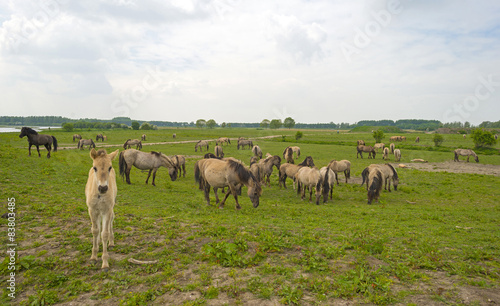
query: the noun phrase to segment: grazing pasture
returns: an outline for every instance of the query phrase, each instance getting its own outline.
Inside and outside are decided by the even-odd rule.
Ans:
[[[58,303],[130,305],[161,304],[187,305],[254,304],[264,305],[285,304],[478,304],[500,303],[500,232],[500,175],[419,171],[410,159],[426,159],[429,166],[464,165],[473,172],[474,166],[495,169],[500,167],[499,149],[473,150],[480,156],[480,163],[453,162],[455,148],[473,148],[472,140],[458,135],[446,135],[442,146],[435,149],[431,135],[422,133],[406,134],[408,140],[420,136],[420,142],[397,142],[402,154],[401,162],[408,168],[397,168],[399,183],[397,191],[381,191],[379,202],[368,205],[366,188],[361,185],[361,171],[372,163],[385,163],[380,153],[373,159],[356,159],[356,141],[363,138],[368,146],[375,143],[370,133],[302,130],[304,136],[298,143],[294,138],[295,130],[225,129],[161,129],[149,132],[142,151],[186,156],[187,175],[171,182],[167,169],[159,168],[157,186],[145,185],[147,172],[134,171],[130,172],[132,186],[117,176],[117,197],[114,209],[114,247],[108,250],[110,269],[106,272],[101,269],[101,252],[95,265],[88,260],[92,249],[91,226],[85,200],[85,186],[91,165],[88,151],[76,150],[71,133],[50,131],[58,140],[59,149],[49,159],[26,155],[27,142],[15,133],[0,133],[0,191],[3,213],[8,212],[7,200],[15,198],[16,279],[15,300],[11,299],[5,281],[0,304],[48,305]],[[349,182],[333,187],[333,199],[319,205],[301,200],[293,188],[279,189],[277,171],[272,171],[270,188],[263,185],[258,208],[253,207],[244,186],[240,198],[241,210],[234,209],[234,198],[230,196],[224,209],[208,205],[194,178],[194,163],[204,155],[192,149],[199,139],[214,140],[220,137],[257,139],[262,152],[280,156],[286,146],[301,146],[301,157],[312,156],[318,169],[325,166],[333,159],[351,161],[351,175]],[[125,140],[141,137],[141,131],[107,130],[108,142],[96,143],[97,149],[104,148],[109,152],[121,150]],[[241,160],[246,164],[252,155],[251,150],[238,150],[235,144],[224,147],[225,156]],[[2,257],[1,276],[6,280],[9,272],[9,257]],[[4,246],[8,244],[8,220],[1,219],[3,231],[1,239]],[[74,131],[87,139],[102,131]],[[114,159],[113,168],[118,171],[118,159]]]

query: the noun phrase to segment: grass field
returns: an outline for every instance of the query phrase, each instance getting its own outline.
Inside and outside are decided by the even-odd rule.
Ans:
[[[130,186],[117,177],[118,193],[114,226],[116,246],[110,250],[110,270],[104,273],[100,268],[100,257],[97,265],[90,265],[91,243],[90,220],[85,202],[84,189],[92,162],[87,149],[80,151],[72,141],[72,133],[80,133],[85,138],[94,138],[99,131],[44,131],[58,138],[61,149],[49,158],[38,158],[36,149],[28,156],[26,139],[20,139],[16,133],[0,133],[0,191],[3,213],[8,211],[8,199],[15,198],[16,285],[15,300],[8,296],[9,256],[5,252],[1,268],[4,289],[0,304],[45,305],[60,303],[141,305],[154,304],[191,305],[254,304],[403,304],[407,305],[450,304],[485,305],[492,302],[500,303],[500,231],[500,176],[466,173],[426,172],[413,169],[398,169],[400,184],[397,192],[382,191],[380,203],[367,205],[367,191],[357,183],[362,169],[372,163],[382,163],[381,154],[374,159],[356,159],[355,141],[360,138],[373,145],[371,133],[303,130],[303,138],[295,142],[295,130],[225,129],[162,129],[147,132],[147,143],[176,142],[180,143],[145,145],[143,151],[157,150],[168,155],[182,154],[187,156],[187,175],[172,182],[163,167],[157,172],[156,187],[144,184],[147,173],[132,169]],[[287,145],[300,145],[303,158],[310,154],[318,167],[324,166],[332,159],[349,159],[352,163],[352,181],[335,186],[333,201],[319,205],[300,200],[293,188],[279,190],[276,169],[272,176],[272,186],[264,189],[259,208],[253,208],[247,196],[240,196],[241,211],[235,211],[233,197],[228,198],[224,209],[216,209],[212,192],[212,206],[207,206],[202,193],[194,183],[193,166],[203,153],[194,153],[194,140],[242,136],[251,138],[273,136],[277,138],[254,140],[264,151],[280,156]],[[472,140],[458,135],[446,135],[442,148],[435,148],[430,134],[407,133],[407,143],[396,143],[403,153],[402,163],[408,164],[413,157],[435,162],[452,161],[455,147],[472,148]],[[117,150],[127,138],[140,138],[142,131],[105,131],[107,151]],[[226,154],[249,164],[251,150],[237,150],[235,141],[224,149]],[[479,152],[480,164],[500,165],[498,148]],[[8,220],[2,219],[2,244],[8,245]],[[131,258],[142,260],[158,260],[156,264],[136,265],[127,261]],[[420,143],[414,143],[415,136],[420,136]],[[116,159],[113,166],[119,171]],[[213,152],[213,140],[209,152]]]

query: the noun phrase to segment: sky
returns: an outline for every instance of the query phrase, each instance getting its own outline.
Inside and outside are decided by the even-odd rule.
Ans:
[[[337,0],[173,0],[169,1],[137,0],[91,0],[81,1],[59,0],[7,0],[0,3],[0,116],[55,116],[108,119],[123,116],[138,120],[189,121],[213,119],[217,122],[258,122],[289,117],[300,123],[356,122],[363,120],[431,119],[445,122],[468,121],[475,125],[485,121],[498,121],[500,112],[500,1],[400,0],[343,1]]]

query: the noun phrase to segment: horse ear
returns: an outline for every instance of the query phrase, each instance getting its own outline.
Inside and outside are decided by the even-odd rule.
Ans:
[[[92,150],[90,152],[90,156],[93,160],[94,159],[97,157],[97,153],[95,149],[93,147]]]
[[[117,150],[107,155],[109,156],[111,160],[113,160],[119,152],[119,149],[117,149]]]

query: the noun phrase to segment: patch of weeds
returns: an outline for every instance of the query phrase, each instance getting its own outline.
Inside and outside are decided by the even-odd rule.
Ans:
[[[225,267],[247,267],[253,265],[262,259],[260,254],[256,254],[252,256],[246,252],[249,247],[244,243],[240,242],[232,243],[222,241],[218,242],[209,243],[203,246],[202,250],[205,257],[214,261]]]
[[[325,258],[321,255],[320,255],[318,251],[314,250],[315,251],[309,250],[305,250],[303,256],[300,258],[299,262],[304,270],[308,272],[313,271],[324,271],[328,270],[328,263]]]
[[[71,282],[66,287],[68,296],[74,296],[78,295],[83,292],[87,292],[91,291],[92,287],[93,286],[89,283],[79,279]]]
[[[59,302],[59,299],[56,291],[48,290],[40,290],[42,291],[37,291],[35,294],[28,297],[28,305],[33,306],[38,306],[51,305],[56,303]]]
[[[254,294],[255,295],[260,298],[266,299],[270,299],[273,293],[273,288],[267,284],[262,281],[260,277],[253,277],[248,281],[247,286],[247,290]]]
[[[297,287],[295,287],[288,285],[284,285],[278,290],[277,294],[282,298],[280,302],[287,305],[290,304],[299,304],[300,301],[303,295],[303,291]]]
[[[202,291],[203,297],[207,299],[214,299],[218,297],[219,293],[219,288],[218,288],[214,286],[210,286],[204,291]]]
[[[144,292],[139,292],[131,293],[127,294],[125,298],[121,300],[120,301],[120,305],[130,306],[143,305],[147,305],[149,301],[150,302],[155,300],[157,296],[161,295],[162,293],[155,289],[151,289]]]
[[[269,231],[266,231],[261,234],[260,235],[258,239],[259,243],[259,247],[261,251],[266,252],[278,252],[282,250],[284,248],[289,248],[291,247],[291,243],[287,240],[285,236],[281,235],[277,235]]]

